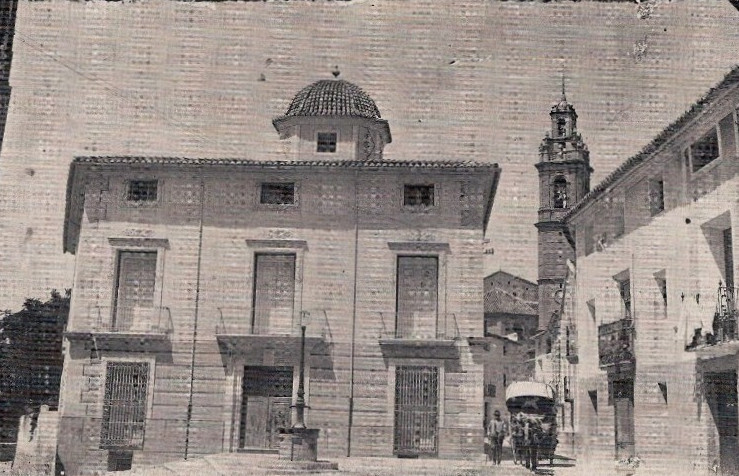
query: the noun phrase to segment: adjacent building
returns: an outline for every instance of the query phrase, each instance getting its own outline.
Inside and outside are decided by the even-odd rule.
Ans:
[[[739,211],[739,127],[739,68],[735,68],[723,81],[651,142],[642,152],[629,159],[566,213],[565,220],[577,245],[577,268],[575,304],[577,378],[575,388],[576,414],[583,465],[606,469],[637,456],[642,462],[637,473],[661,474],[710,471],[721,474],[739,473],[739,421],[737,393],[737,367],[739,359],[735,278]]]
[[[522,278],[501,270],[487,276],[484,280],[484,307],[485,335],[492,335],[507,336],[516,340],[525,340],[535,335],[538,329],[538,289],[536,284]]]
[[[500,173],[497,165],[455,161],[384,161],[382,151],[391,141],[390,129],[373,100],[354,84],[336,79],[317,81],[299,92],[274,125],[292,158],[284,161],[259,161],[259,151],[250,151],[241,159],[195,159],[171,157],[77,157],[70,167],[64,235],[65,250],[75,255],[74,289],[66,338],[65,365],[61,391],[59,456],[69,475],[128,468],[220,452],[269,451],[276,446],[280,429],[289,426],[297,389],[301,325],[307,327],[306,374],[307,426],[320,429],[319,456],[478,457],[482,447],[483,365],[471,350],[471,340],[483,337],[483,241]]]

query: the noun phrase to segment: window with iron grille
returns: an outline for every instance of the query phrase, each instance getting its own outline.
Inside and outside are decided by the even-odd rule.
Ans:
[[[143,320],[151,318],[151,312],[154,307],[154,302],[157,256],[157,251],[119,251],[116,288],[115,293],[115,306],[111,330],[116,331],[123,331],[128,330],[141,319]]]
[[[419,185],[405,184],[404,189],[403,204],[407,207],[429,207],[434,206],[434,185]]]
[[[154,179],[155,180],[131,180],[128,182],[127,195],[127,201],[144,202],[155,201],[157,200],[158,186],[158,180]]]
[[[104,397],[100,448],[125,448],[134,449],[143,447],[147,402],[147,394],[149,374],[149,363],[143,362],[108,361],[106,368],[105,392]]]
[[[319,132],[317,135],[317,152],[324,153],[332,153],[336,152],[337,140],[337,133],[333,132]]]
[[[295,183],[262,183],[261,186],[260,199],[260,203],[264,204],[281,205],[295,204]]]

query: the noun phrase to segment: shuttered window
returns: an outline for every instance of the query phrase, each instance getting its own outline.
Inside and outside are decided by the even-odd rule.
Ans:
[[[436,330],[438,291],[438,256],[398,256],[397,261],[397,306],[396,337],[401,338],[431,338],[436,337]]]
[[[254,311],[253,320],[254,332],[259,334],[274,333],[290,333],[292,329],[292,323],[295,289],[295,262],[296,256],[292,254],[256,254],[256,272],[254,290]]]
[[[112,328],[117,331],[128,330],[138,318],[146,319],[151,317],[151,312],[154,306],[154,298],[157,255],[157,251],[120,251],[118,257],[118,271],[117,275],[115,311]]]
[[[143,444],[147,402],[147,393],[149,374],[149,364],[145,362],[127,362],[111,361],[107,363],[100,448],[141,448]]]

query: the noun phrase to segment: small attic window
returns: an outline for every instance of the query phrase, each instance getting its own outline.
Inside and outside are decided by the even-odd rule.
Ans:
[[[261,183],[260,203],[264,204],[279,205],[290,205],[295,203],[295,183]]]
[[[337,137],[337,132],[319,132],[317,135],[317,152],[322,153],[336,153]]]
[[[128,183],[126,198],[129,201],[140,202],[153,201],[157,201],[158,182],[155,178],[154,180],[130,180]]]
[[[404,184],[403,205],[407,207],[430,207],[434,206],[434,184],[426,185]]]

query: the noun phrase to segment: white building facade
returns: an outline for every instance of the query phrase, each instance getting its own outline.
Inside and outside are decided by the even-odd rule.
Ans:
[[[712,470],[731,475],[739,471],[737,395],[737,372],[739,341],[736,324],[735,285],[739,211],[739,128],[739,68],[735,70],[640,153],[623,164],[574,207],[565,218],[576,243],[577,258],[573,343],[577,364],[574,384],[580,465],[592,469],[622,468],[629,458],[641,460],[636,474],[682,474]]]

